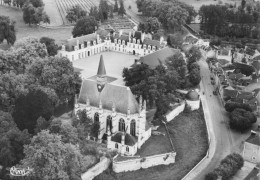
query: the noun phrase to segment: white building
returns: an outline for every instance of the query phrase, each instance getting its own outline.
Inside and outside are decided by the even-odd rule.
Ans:
[[[151,135],[151,129],[146,119],[146,101],[142,101],[142,97],[139,102],[137,102],[129,87],[113,84],[116,78],[107,76],[102,55],[101,56],[97,75],[83,80],[79,96],[75,106],[75,111],[86,109],[88,117],[91,117],[94,121],[99,122],[100,126],[98,138],[101,141],[106,141],[108,149],[116,149],[119,153],[127,155],[134,155],[142,145]]]
[[[71,61],[77,60],[79,59],[86,58],[89,56],[105,51],[114,51],[126,53],[136,55],[143,56],[154,52],[165,47],[167,43],[164,40],[162,36],[159,41],[146,38],[145,34],[137,31],[129,32],[129,34],[124,34],[121,30],[119,33],[109,34],[105,38],[100,38],[100,35],[96,33],[91,34],[79,37],[68,39],[64,46],[62,44],[62,49],[58,52],[58,56],[63,57],[67,57]]]

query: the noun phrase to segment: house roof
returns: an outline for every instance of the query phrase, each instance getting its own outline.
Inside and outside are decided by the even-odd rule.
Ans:
[[[245,176],[247,177],[243,180],[258,180],[260,179],[256,176],[259,175],[260,170],[259,172],[259,170],[260,169],[255,167],[248,175],[249,176]]]
[[[260,61],[253,60],[255,61],[252,62],[252,66],[258,71],[260,70]]]
[[[83,80],[78,102],[86,105],[86,101],[88,97],[91,106],[99,107],[99,102],[101,101],[103,109],[112,110],[113,104],[115,105],[116,112],[121,112],[119,113],[127,114],[128,108],[129,108],[131,114],[135,114],[138,113],[139,108],[136,100],[129,87],[116,85],[114,84],[107,83],[104,87],[101,93],[99,93],[97,87],[97,82],[91,79],[87,79]]]
[[[148,65],[152,68],[157,68],[155,67],[161,64],[159,63],[165,64],[166,59],[171,56],[177,53],[179,50],[167,47],[165,48],[164,48],[153,53],[147,55],[140,58],[140,62]]]
[[[256,134],[251,134],[248,138],[247,140],[246,138],[246,142],[252,144],[259,146],[260,146],[260,137],[259,132],[256,132]]]
[[[229,78],[229,79],[233,80],[237,80],[241,79],[244,75],[241,73],[230,73]]]
[[[227,88],[223,89],[223,95],[226,97],[235,98],[237,96],[238,92],[239,91],[235,90],[225,89]]]
[[[230,63],[228,60],[224,59],[217,59],[218,63],[222,65],[224,65]]]
[[[160,41],[156,40],[152,40],[147,38],[145,40],[144,38],[143,44],[145,44],[153,46],[160,47]]]
[[[125,145],[132,146],[136,144],[137,140],[137,138],[127,133],[125,135]],[[123,132],[117,132],[116,134],[112,136],[111,141],[118,142],[116,143],[121,143]]]
[[[253,60],[260,60],[260,55],[258,55],[254,57]]]
[[[252,83],[245,87],[244,90],[244,91],[251,92],[257,89],[260,89],[260,82],[256,82],[258,83]]]

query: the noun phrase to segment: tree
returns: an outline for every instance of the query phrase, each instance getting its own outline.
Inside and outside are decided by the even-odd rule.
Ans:
[[[18,7],[21,8],[22,8],[26,1],[27,0],[13,0],[13,5]]]
[[[9,5],[10,7],[11,3],[11,0],[4,0],[4,3]]]
[[[57,44],[55,44],[55,40],[51,38],[46,37],[42,37],[40,40],[40,43],[42,43],[46,45],[47,51],[49,55],[50,56],[54,56],[56,55],[59,48]]]
[[[225,109],[227,112],[231,112],[235,110],[237,108],[244,109],[244,110],[252,112],[252,109],[249,104],[242,103],[232,102],[229,102],[225,103]]]
[[[173,34],[169,34],[167,38],[167,44],[172,47],[175,48],[180,48],[182,46],[183,42],[183,37],[180,32]]]
[[[202,56],[200,49],[196,46],[192,46],[192,48],[187,52],[185,54],[188,60],[187,61],[187,66],[189,70],[191,70],[190,66],[195,62],[199,61]]]
[[[96,20],[97,22],[99,19],[99,15],[98,8],[96,6],[92,6],[90,10],[89,15],[90,16],[94,17]]]
[[[167,58],[166,63],[168,69],[175,69],[178,73],[180,77],[180,81],[184,81],[186,76],[186,63],[183,56],[180,52],[175,53],[174,55]]]
[[[25,24],[29,24],[29,25],[33,24],[36,25],[40,23],[40,22],[49,23],[50,23],[50,20],[48,16],[44,10],[44,8],[40,6],[41,7],[35,7],[30,3],[26,2],[24,6],[23,7],[23,17]]]
[[[193,69],[189,74],[189,79],[190,81],[194,86],[199,84],[201,80],[200,71],[197,69]]]
[[[107,20],[109,15],[109,11],[110,9],[108,5],[107,0],[100,0],[99,9],[99,18],[101,21],[102,22],[105,20]]]
[[[126,13],[126,11],[124,7],[124,3],[123,0],[119,0],[120,7],[118,11],[118,15],[124,16]]]
[[[34,132],[34,130],[36,126],[37,120],[39,117],[43,117],[45,119],[49,120],[53,114],[55,105],[53,102],[53,99],[46,94],[42,88],[32,88],[34,89],[30,89],[28,94],[26,95],[22,95],[16,100],[15,105],[13,116],[16,123],[18,127],[22,130],[27,129],[32,135]]]
[[[118,2],[119,1],[115,0],[115,3],[113,11],[116,12],[118,12],[118,8],[119,10],[118,6]]]
[[[1,177],[4,177],[6,173],[5,173],[6,168],[10,167],[16,164],[24,157],[23,150],[23,145],[28,144],[29,142],[30,137],[27,131],[20,131],[17,127],[12,118],[11,114],[1,111],[0,112],[0,145],[1,143],[0,150],[0,158],[1,166],[3,166],[2,171],[0,174]]]
[[[209,172],[209,173],[205,175],[205,180],[217,180],[218,178],[218,177],[217,173],[213,171],[214,172]]]
[[[82,9],[79,5],[75,5],[77,6],[74,6],[71,8],[67,10],[67,13],[66,18],[70,23],[78,21],[78,20],[87,16],[87,12]]]
[[[85,17],[77,21],[76,25],[74,27],[72,33],[74,38],[75,37],[76,37],[89,34],[94,33],[98,25],[97,22],[94,17],[90,16],[86,16],[88,17]]]
[[[190,65],[188,70],[189,70],[190,73],[193,69],[198,69],[196,70],[200,71],[200,67],[198,63],[196,62],[195,62]]]
[[[235,110],[230,113],[230,119],[229,123],[231,128],[234,129],[238,130],[242,132],[243,132],[251,127],[253,123],[255,123],[257,120],[256,116],[251,112],[249,111],[243,110],[245,109],[236,108]]]
[[[63,143],[60,135],[54,134],[49,133],[49,131],[43,130],[35,136],[32,139],[30,144],[25,146],[24,152],[25,154],[25,159],[22,160],[22,165],[26,167],[32,167],[35,169],[31,175],[33,178],[46,180],[51,179],[62,179],[66,180],[73,179],[77,180],[81,179],[81,173],[86,171],[89,166],[93,164],[93,160],[87,156],[83,156],[80,152],[79,148],[76,146],[71,144]]]
[[[0,30],[1,28],[0,35],[0,43],[1,43],[5,40],[6,40],[8,44],[12,44],[13,45],[16,40],[15,23],[15,21],[10,21],[9,17],[5,16],[0,16]]]
[[[161,25],[157,18],[155,17],[149,17],[144,23],[140,22],[142,23],[139,23],[138,28],[140,31],[147,33],[153,33],[153,34],[157,32],[160,28],[160,24]]]
[[[36,8],[45,6],[44,5],[43,0],[29,0],[29,2]]]
[[[76,93],[78,93],[81,85],[81,80],[78,73],[75,73],[74,70],[72,63],[65,57],[50,57],[47,59],[45,59],[41,61],[35,61],[35,62],[31,64],[30,68],[28,69],[28,73],[33,79],[34,77],[34,82],[35,82],[41,86],[54,90],[55,94],[57,94],[58,98],[56,102],[57,104],[61,104],[71,100],[74,98]],[[52,99],[56,99],[53,96]]]
[[[46,121],[43,117],[39,117],[37,120],[36,126],[34,130],[34,134],[36,134],[43,130],[45,130],[49,128],[49,123],[50,125],[49,121]]]

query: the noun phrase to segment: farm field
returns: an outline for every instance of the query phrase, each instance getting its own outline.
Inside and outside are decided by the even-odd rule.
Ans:
[[[78,5],[84,10],[88,12],[89,12],[91,7],[94,6],[95,6],[99,5],[90,0],[53,0],[56,2],[58,10],[59,11],[64,23],[66,24],[70,24],[67,20],[66,18],[67,10],[71,8],[76,5]],[[100,1],[95,1],[98,2]]]
[[[46,36],[55,39],[56,41],[59,45],[65,42],[65,40],[71,37],[72,28],[67,28],[69,27],[64,28],[54,29],[48,29],[36,26],[30,26],[25,24],[23,20],[22,11],[19,9],[14,8],[5,6],[0,6],[0,15],[2,15],[9,16],[11,20],[17,21],[15,26],[16,30],[16,34],[17,40],[23,38],[23,37],[32,36],[39,38]],[[1,45],[0,43],[0,48],[5,49],[8,47],[6,43],[2,43]]]
[[[114,180],[148,180],[181,180],[206,154],[208,146],[207,139],[207,132],[204,118],[203,113],[201,109],[189,113],[182,113],[173,120],[167,124],[172,141],[174,146],[177,153],[176,158],[176,163],[165,166],[157,166],[146,169],[139,170],[131,172],[120,173],[116,174],[107,170],[93,180],[101,180],[105,179]]]
[[[50,18],[50,24],[47,24],[47,26],[60,26],[64,24],[64,23],[56,3],[55,0],[43,0],[44,5],[45,3],[44,9]]]

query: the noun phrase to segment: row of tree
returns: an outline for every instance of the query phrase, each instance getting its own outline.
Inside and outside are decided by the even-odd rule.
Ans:
[[[186,23],[190,23],[192,19],[196,16],[196,12],[193,7],[182,2],[174,0],[152,1],[154,0],[137,0],[136,2],[137,4],[138,10],[140,13],[141,11],[144,16],[151,17],[157,17],[158,19],[161,23],[164,28],[169,29],[174,31],[178,31],[181,29],[182,25]]]
[[[38,117],[42,116],[48,120],[53,114],[55,107],[68,101],[73,100],[74,95],[79,92],[81,81],[78,74],[74,72],[72,64],[67,58],[49,57],[45,44],[40,43],[38,39],[34,38],[24,38],[15,43],[12,49],[7,51],[1,51],[0,54],[1,73],[0,78],[0,92],[1,96],[0,101],[0,110],[11,112],[14,117],[14,119],[20,129],[27,129],[32,134],[35,127],[36,121]]]
[[[101,0],[98,7],[96,6],[92,6],[89,13],[81,8],[79,5],[74,6],[71,8],[67,10],[67,14],[66,17],[70,23],[76,22],[82,18],[84,18],[88,15],[94,17],[96,21],[100,21],[103,22],[109,18],[113,18],[113,13],[117,12],[119,16],[120,15],[122,16],[126,13],[125,10],[123,0],[120,0],[119,5],[120,3],[120,7],[118,7],[118,3],[117,0],[115,1],[115,5],[109,5],[107,1],[108,0]]]
[[[223,5],[204,5],[200,7],[199,13],[201,20],[201,25],[200,29],[205,33],[212,35],[216,35],[222,37],[238,37],[242,38],[244,37],[259,38],[260,35],[259,30],[259,21],[260,9],[253,9],[249,11],[246,11],[242,8],[234,8],[236,7],[231,8],[227,6]]]
[[[64,123],[60,118],[53,118],[47,122],[42,116],[38,118],[33,138],[26,130],[22,131],[18,129],[11,115],[8,113],[0,111],[0,140],[1,144],[0,149],[0,162],[3,167],[0,173],[0,178],[7,180],[12,179],[8,170],[7,169],[12,166],[20,167],[33,167],[33,171],[29,175],[29,179],[66,179],[81,180],[81,174],[100,159],[100,157],[105,155],[109,157],[115,153],[101,147],[97,147],[96,145],[85,140],[88,134],[95,136],[97,136],[99,125],[98,123],[93,123],[92,119],[88,118],[86,115],[86,111],[79,111],[78,114],[79,119],[76,119],[76,115],[72,117],[72,123]]]
[[[197,47],[193,47],[191,50],[186,53],[187,58],[188,56],[187,65],[182,54],[179,52],[175,54],[167,59],[165,64],[161,64],[154,69],[151,69],[147,64],[141,64],[137,65],[129,69],[124,67],[123,73],[124,81],[126,82],[126,86],[130,87],[133,93],[139,97],[142,96],[148,102],[148,106],[152,108],[155,104],[157,109],[155,116],[157,118],[163,116],[171,108],[170,104],[177,101],[181,96],[175,90],[178,88],[185,88],[196,85],[200,82],[200,74],[199,67],[196,62],[200,59],[201,55],[200,51]],[[185,75],[189,72],[188,76]]]
[[[252,109],[248,104],[233,102],[228,102],[225,104],[225,108],[227,112],[230,112],[230,117],[229,124],[231,128],[239,131],[243,132],[247,130],[251,127],[253,126],[251,125],[257,121],[257,120],[256,116],[252,113]]]
[[[244,162],[243,158],[240,154],[234,153],[227,156],[222,160],[220,164],[214,171],[207,174],[206,173],[205,180],[217,180],[220,176],[222,180],[228,180],[232,178],[237,172],[237,171],[243,167]]]

